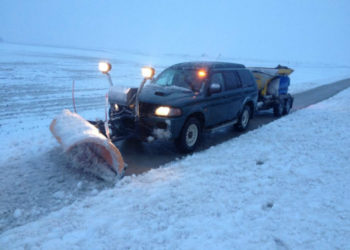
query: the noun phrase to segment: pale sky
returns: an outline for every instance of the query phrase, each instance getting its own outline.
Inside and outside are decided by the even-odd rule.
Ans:
[[[11,42],[68,46],[87,48],[125,49],[143,51],[148,54],[175,53],[222,55],[230,57],[294,60],[312,62],[329,62],[350,65],[350,0],[227,0],[195,1],[187,0],[167,1],[103,0],[99,1],[79,0],[0,0],[0,36],[3,40]]]

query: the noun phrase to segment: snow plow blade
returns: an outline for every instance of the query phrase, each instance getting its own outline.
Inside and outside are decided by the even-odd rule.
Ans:
[[[98,129],[79,115],[68,110],[63,110],[61,114],[56,117],[52,122],[50,126],[50,131],[61,145],[64,151],[73,162],[73,166],[77,167],[102,179],[109,182],[113,182],[122,177],[124,170],[124,161],[119,151],[104,135],[100,133]]]

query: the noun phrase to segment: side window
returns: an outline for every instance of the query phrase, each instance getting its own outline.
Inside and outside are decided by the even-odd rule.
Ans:
[[[210,83],[213,84],[211,83],[216,83],[221,85],[221,90],[225,89],[224,88],[224,78],[222,74],[223,73],[214,73],[211,77]]]
[[[242,84],[236,72],[232,71],[227,71],[223,73],[224,75],[225,80],[225,84],[226,90],[230,90],[242,87]]]
[[[238,71],[238,73],[243,85],[243,87],[249,87],[253,86],[254,82],[254,79],[252,75],[249,71],[245,70],[242,70]]]

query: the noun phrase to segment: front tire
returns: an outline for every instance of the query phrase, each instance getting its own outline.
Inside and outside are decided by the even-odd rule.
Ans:
[[[193,152],[199,143],[201,136],[201,124],[198,119],[197,119],[193,117],[187,121],[183,127],[180,135],[175,142],[177,147],[180,152],[187,153]]]
[[[241,113],[239,117],[238,122],[236,125],[237,130],[242,131],[246,130],[249,124],[250,119],[251,115],[251,109],[250,107],[246,105]]]

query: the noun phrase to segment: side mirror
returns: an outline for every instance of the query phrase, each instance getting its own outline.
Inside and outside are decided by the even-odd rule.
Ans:
[[[217,83],[214,83],[210,84],[209,90],[209,94],[213,94],[221,92],[221,85]]]

